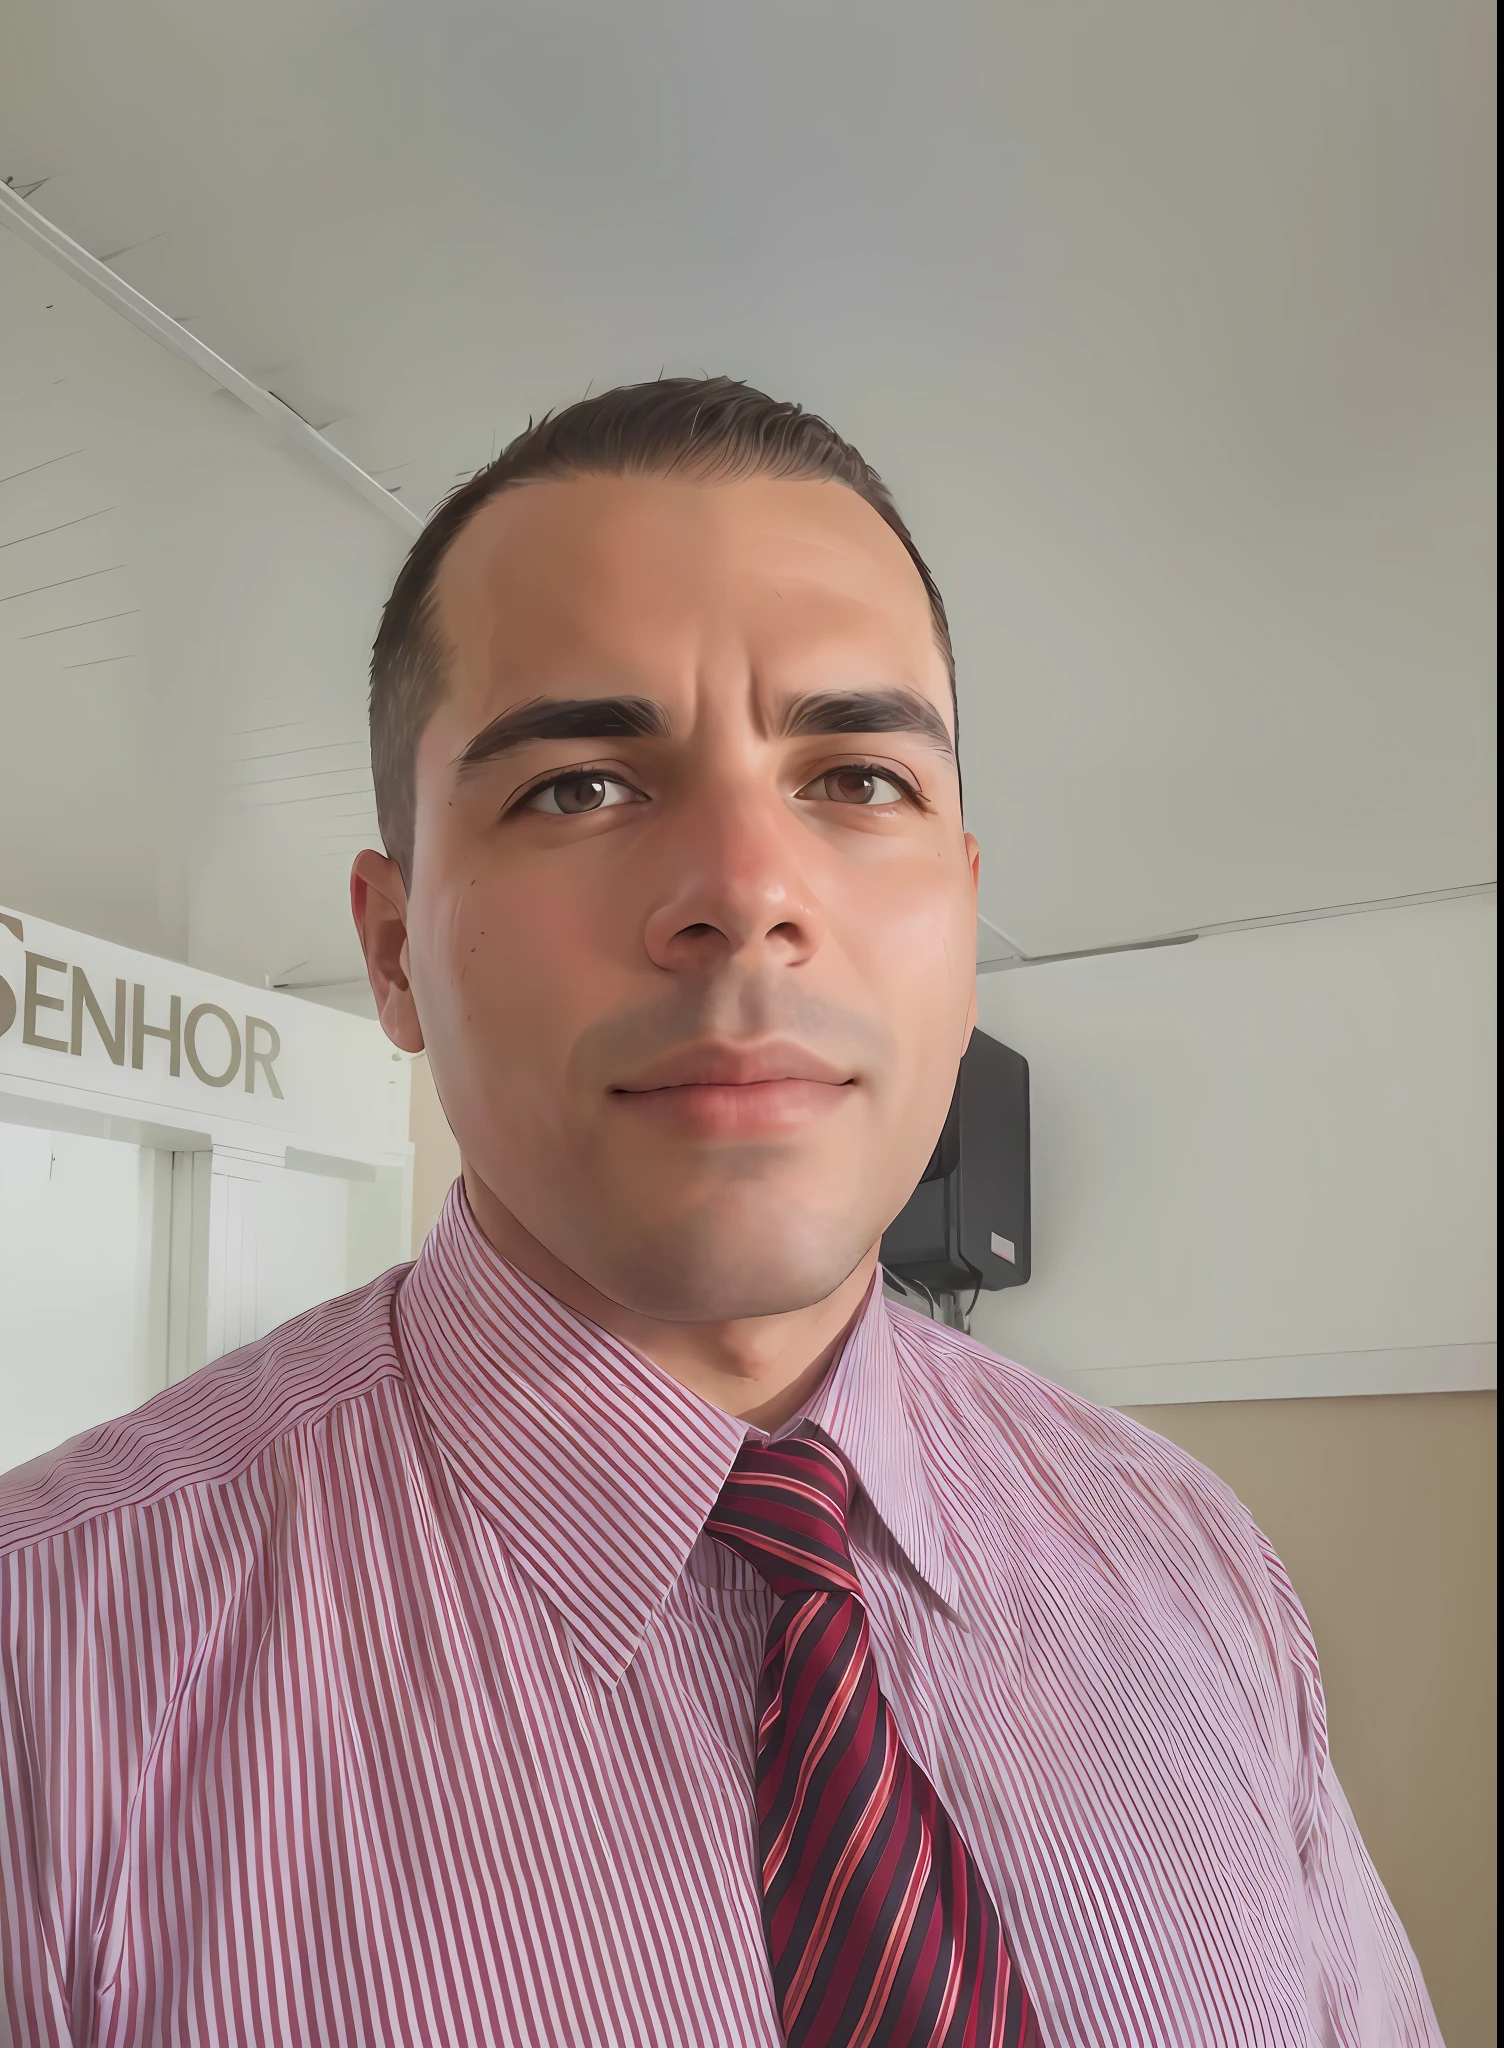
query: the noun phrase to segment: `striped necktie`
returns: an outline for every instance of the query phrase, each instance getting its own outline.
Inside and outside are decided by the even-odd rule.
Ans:
[[[706,1526],[709,1534],[753,1565],[777,1596],[757,1692],[757,1797],[764,1919],[777,1998],[788,2048],[1020,2048],[1036,2037],[1026,1992],[977,1867],[922,1769],[904,1748],[879,1683],[846,1528],[850,1483],[843,1457],[816,1426],[803,1423],[791,1436],[760,1447],[744,1445]]]

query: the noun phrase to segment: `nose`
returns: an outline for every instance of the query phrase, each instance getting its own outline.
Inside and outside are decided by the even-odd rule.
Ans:
[[[799,965],[815,955],[826,934],[826,920],[799,858],[799,828],[783,801],[752,794],[737,795],[724,789],[708,791],[680,817],[679,828],[664,843],[669,869],[664,895],[647,920],[645,946],[655,966],[678,973],[702,972],[731,961],[748,968]]]

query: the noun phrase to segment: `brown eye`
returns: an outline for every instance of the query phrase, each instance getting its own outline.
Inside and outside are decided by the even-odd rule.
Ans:
[[[607,786],[604,778],[596,776],[580,776],[551,786],[558,809],[565,814],[573,814],[600,808],[606,800]]]
[[[533,791],[521,807],[556,815],[580,815],[627,802],[641,801],[639,793],[617,778],[593,771],[587,771],[558,778]]]
[[[800,791],[800,795],[853,806],[884,806],[905,800],[909,793],[896,779],[873,768],[852,766],[828,771]]]

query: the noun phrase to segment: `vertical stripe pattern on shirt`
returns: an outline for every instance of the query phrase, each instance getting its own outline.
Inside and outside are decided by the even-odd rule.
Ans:
[[[417,1264],[309,1312],[0,1481],[0,2048],[786,2048],[760,1881],[759,1671],[780,1599],[761,1570],[705,1528],[753,1427],[720,1411],[511,1267],[485,1242],[458,1182]],[[850,1475],[844,1551],[817,1490],[802,1557],[769,1561],[809,1582],[776,1652],[812,1686],[823,1624],[860,1606],[873,1663],[871,1773],[905,1773],[918,1829],[932,1790],[976,1866],[931,1852],[973,1932],[994,1902],[1045,2048],[1442,2048],[1424,1978],[1332,1767],[1316,1644],[1280,1559],[1226,1484],[1166,1439],[885,1300],[877,1284],[807,1412]],[[800,2014],[827,1995],[817,1965]]]
[[[777,1597],[757,1689],[757,1798],[764,1918],[780,2012],[789,2048],[1021,2048],[1029,2015],[1027,1997],[976,1864],[924,1773],[904,1748],[881,1690],[846,1529],[850,1479],[838,1449],[811,1423],[781,1441],[743,1448],[707,1525],[707,1532],[758,1570]]]

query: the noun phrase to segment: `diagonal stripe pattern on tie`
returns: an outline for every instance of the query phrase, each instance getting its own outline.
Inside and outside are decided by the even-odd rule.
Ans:
[[[846,1535],[850,1480],[844,1460],[824,1432],[805,1424],[778,1443],[743,1447],[706,1526],[709,1534],[754,1566],[777,1596],[757,1691],[757,1796],[764,1918],[778,2003],[789,2048],[1016,2048],[1035,2037],[1027,1995],[976,1864],[922,1769],[904,1748],[879,1685],[866,1614]]]

